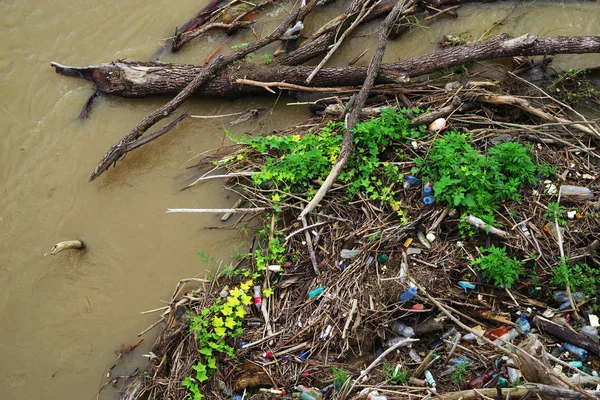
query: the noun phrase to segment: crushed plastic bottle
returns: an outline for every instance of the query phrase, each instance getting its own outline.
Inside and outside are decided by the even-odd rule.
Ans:
[[[557,290],[553,292],[553,297],[556,302],[561,303],[568,302],[569,298],[567,292],[562,290]],[[583,294],[580,292],[575,292],[577,293],[572,293],[572,294],[574,301],[579,302],[583,300],[584,298]]]
[[[516,328],[514,328],[510,330],[510,331],[503,335],[497,338],[493,343],[499,346],[504,345],[506,341],[507,343],[519,336],[522,333]]]
[[[578,197],[586,199],[594,199],[594,196],[591,190],[585,187],[568,185],[561,185],[559,191],[564,196],[569,196]]]
[[[588,351],[584,349],[567,342],[566,341],[563,345],[564,349],[570,353],[580,358],[584,359],[588,357]]]
[[[516,366],[515,360],[512,358],[508,358],[507,363],[507,372],[510,384],[515,384],[519,378],[520,372],[518,369],[509,367],[509,365],[514,365]]]
[[[580,333],[586,336],[592,340],[593,341],[598,343],[599,339],[598,329],[590,325],[586,325],[581,328]]]
[[[329,325],[327,325],[325,329],[321,335],[320,338],[320,340],[325,341],[329,336],[333,328],[331,324]]]
[[[321,294],[326,288],[326,286],[320,286],[322,287],[318,287],[308,292],[309,298],[313,298]]]
[[[342,249],[341,254],[340,252],[340,257],[346,259],[351,259],[355,258],[360,254],[362,250],[360,249]]]
[[[476,285],[466,281],[459,281],[458,284],[462,289],[463,287],[464,292],[467,293],[469,289],[472,290],[476,288]]]
[[[403,174],[403,176],[405,184],[405,188],[408,188],[414,186],[420,185],[422,181],[418,178],[411,175],[405,174]]]
[[[377,260],[379,264],[384,265],[386,264],[389,259],[389,256],[386,254],[381,254],[377,256]]]
[[[405,341],[407,338],[400,336],[396,337],[394,337],[388,340],[384,343],[384,347],[388,348],[392,347],[400,342]],[[407,346],[410,343],[406,343]]]
[[[289,37],[301,31],[304,27],[302,21],[298,21],[294,26],[286,31],[283,36],[285,37]]]
[[[416,363],[420,363],[422,362],[422,358],[421,357],[415,350],[411,348],[409,352],[409,355],[412,360]]]
[[[471,360],[465,357],[455,357],[451,362],[452,365],[455,366],[466,365],[464,366],[470,365],[472,364]]]
[[[307,387],[303,385],[299,385],[295,388],[300,392],[301,392],[300,398],[307,400],[317,400],[322,399],[322,393],[316,389],[314,388]]]
[[[393,326],[393,330],[398,334],[408,338],[416,336],[413,328],[399,321],[396,321]]]
[[[280,265],[269,265],[266,269],[272,272],[281,272],[282,270],[282,266]]]
[[[400,294],[398,298],[398,302],[405,302],[410,300],[416,296],[417,292],[417,288],[414,286],[410,286],[410,287]]]
[[[521,313],[520,317],[516,320],[517,327],[516,328],[520,334],[526,334],[530,332],[531,330],[531,326],[529,322],[526,317],[526,313]]]

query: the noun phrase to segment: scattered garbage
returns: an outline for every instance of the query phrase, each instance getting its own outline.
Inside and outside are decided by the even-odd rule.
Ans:
[[[469,282],[463,281],[458,281],[458,285],[462,288],[466,294],[469,291],[467,290],[472,290],[476,288],[476,285]]]
[[[565,342],[562,347],[567,351],[576,356],[584,359],[588,357],[588,353],[587,350],[581,348],[574,345],[570,343]]]
[[[578,197],[583,199],[587,199],[591,200],[595,198],[591,190],[585,187],[566,185],[562,185],[559,190],[562,196],[574,197]]]
[[[361,250],[359,249],[351,249],[353,250],[346,249],[342,249],[342,250],[340,253],[340,257],[346,259],[352,259],[357,257],[361,252]]]
[[[398,298],[398,302],[405,302],[410,300],[416,296],[417,292],[417,288],[414,286],[410,286],[410,287],[400,294]]]
[[[446,122],[446,118],[438,118],[429,125],[428,128],[431,132],[437,133],[447,128]]]
[[[413,328],[399,321],[396,321],[393,326],[393,329],[396,333],[405,337],[411,337],[415,336],[415,333]]]
[[[313,298],[323,293],[326,288],[326,286],[320,286],[308,292],[309,298]]]
[[[405,188],[408,188],[420,185],[422,181],[422,180],[418,178],[411,175],[405,174],[403,175]]]
[[[254,294],[253,298],[255,307],[259,310],[261,309],[262,303],[261,290],[260,286],[254,286],[253,288]]]

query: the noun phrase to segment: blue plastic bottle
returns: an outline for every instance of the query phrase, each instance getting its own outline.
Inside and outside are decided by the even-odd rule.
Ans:
[[[566,341],[563,345],[564,349],[574,355],[580,358],[584,359],[588,357],[588,351],[584,349],[567,342]]]
[[[521,313],[521,315],[516,321],[517,326],[516,329],[522,334],[526,334],[530,332],[531,330],[531,326],[529,322],[526,317],[526,313]]]
[[[418,185],[421,183],[421,179],[418,178],[411,175],[405,174],[403,174],[404,180],[408,183],[409,187]]]
[[[411,286],[402,293],[399,295],[398,302],[403,302],[408,301],[415,297],[417,293],[417,288],[413,286]]]
[[[422,190],[422,199],[424,203],[424,204],[428,205],[432,204],[435,200],[434,196],[433,195],[433,188],[431,184],[432,183],[429,183],[425,184]]]

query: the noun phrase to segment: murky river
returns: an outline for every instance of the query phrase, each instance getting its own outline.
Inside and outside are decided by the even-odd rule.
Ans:
[[[216,266],[200,262],[197,252],[201,250],[218,260],[227,259],[232,252],[246,247],[244,234],[236,230],[207,230],[203,228],[221,224],[217,216],[199,215],[165,215],[166,207],[218,208],[231,206],[236,198],[216,181],[183,193],[178,190],[198,172],[183,169],[196,154],[219,147],[225,139],[223,121],[186,120],[170,134],[135,152],[95,182],[88,183],[89,174],[106,150],[136,123],[166,99],[129,100],[101,97],[87,121],[77,121],[78,112],[92,91],[88,83],[56,75],[49,65],[50,60],[71,65],[86,65],[118,59],[151,60],[161,42],[206,2],[187,0],[171,3],[128,0],[76,1],[59,0],[47,1],[2,1],[1,89],[0,202],[0,399],[38,399],[95,398],[108,368],[115,363],[115,351],[123,344],[135,344],[137,334],[156,320],[157,314],[139,315],[141,311],[161,307],[180,278],[201,275]],[[578,4],[492,5],[463,7],[460,20],[445,20],[417,29],[389,47],[385,60],[391,61],[433,51],[442,34],[469,31],[476,40],[497,21],[505,24],[491,30],[492,35],[504,31],[516,35],[528,32],[546,36],[588,34],[600,35],[600,6],[595,1]],[[194,114],[211,115],[228,113],[255,107],[274,108],[274,116],[266,120],[263,130],[276,129],[302,120],[308,116],[306,108],[285,106],[289,99],[262,98],[231,101],[193,100],[183,107]],[[176,56],[164,56],[161,61],[199,63],[223,37],[217,34],[208,40],[196,40]],[[373,49],[377,24],[360,29],[360,37],[347,42],[341,50],[352,50],[352,55],[339,55],[332,61],[340,63],[356,56],[358,49]],[[54,257],[46,254],[57,241],[80,238],[89,246],[84,253],[64,252]],[[599,55],[557,57],[564,68],[600,66]],[[284,18],[289,7],[273,11],[268,22],[255,25],[257,34],[266,34]],[[314,29],[339,12],[330,5],[307,24],[307,30]],[[235,136],[257,131],[251,124],[234,126],[231,130]],[[253,40],[252,34],[233,39],[227,45]],[[370,51],[359,63],[368,62]],[[274,50],[270,47],[256,57]]]

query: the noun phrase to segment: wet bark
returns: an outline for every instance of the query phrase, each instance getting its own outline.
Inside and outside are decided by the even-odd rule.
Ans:
[[[600,52],[600,36],[539,38],[529,34],[516,38],[503,34],[486,41],[475,43],[401,61],[382,65],[375,82],[377,84],[388,84],[403,82],[406,76],[415,77],[428,74],[465,63],[507,57],[558,54],[591,53]],[[123,97],[144,97],[156,95],[172,95],[180,92],[207,67],[188,65],[170,65],[151,63],[133,63],[116,62],[79,68],[52,63],[58,73],[68,76],[80,77],[94,82],[100,92]],[[305,66],[259,65],[241,62],[221,71],[195,91],[195,95],[207,97],[235,97],[265,93],[263,88],[235,83],[236,79],[246,79],[264,82],[284,82],[303,86],[313,67]],[[362,86],[367,73],[367,67],[343,67],[323,68],[310,83],[314,87]]]

